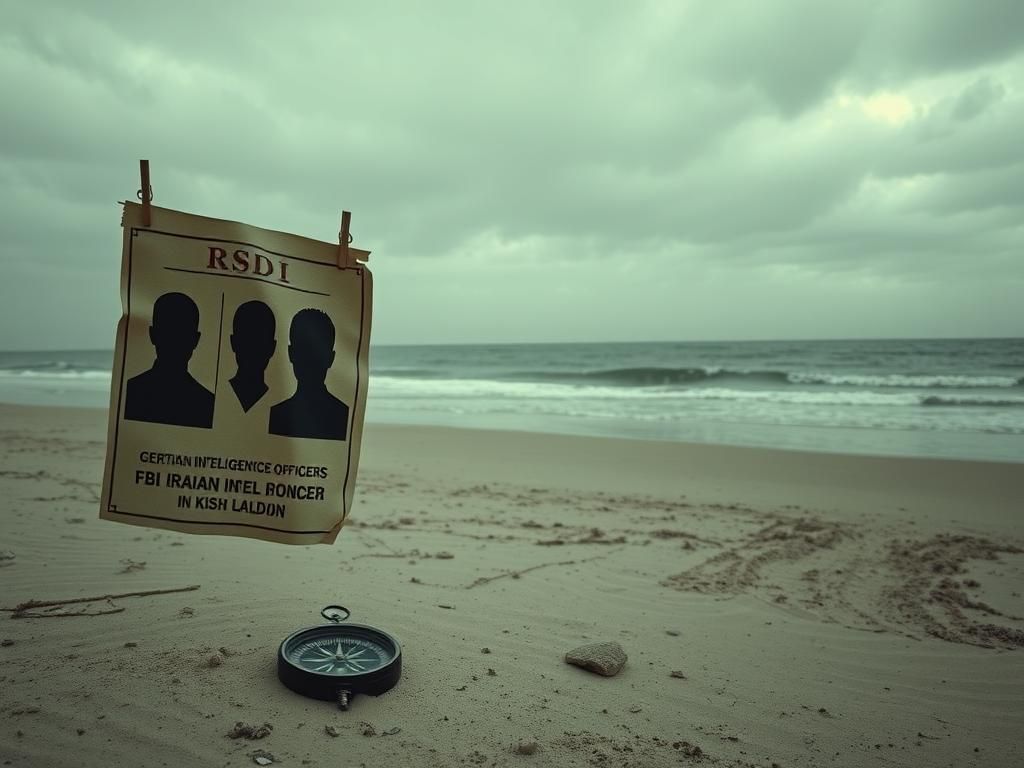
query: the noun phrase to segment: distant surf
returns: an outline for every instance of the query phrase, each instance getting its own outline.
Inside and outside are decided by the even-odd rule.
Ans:
[[[890,340],[378,346],[372,347],[367,420],[757,445],[818,450],[1024,461],[1024,339],[961,339],[953,340]],[[41,404],[107,407],[112,356],[109,350],[0,352],[0,401]],[[232,375],[234,360],[228,353],[222,357],[222,382]]]

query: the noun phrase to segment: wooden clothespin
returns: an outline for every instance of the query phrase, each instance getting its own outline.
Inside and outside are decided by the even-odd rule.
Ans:
[[[339,232],[339,242],[337,258],[337,267],[340,269],[350,266],[350,258],[349,245],[352,241],[352,236],[350,232],[351,213],[343,210],[341,220],[341,228]]]
[[[153,192],[150,183],[149,160],[140,160],[140,164],[141,186],[137,194],[138,198],[142,201],[142,225],[146,227],[151,227],[151,202],[153,198]]]

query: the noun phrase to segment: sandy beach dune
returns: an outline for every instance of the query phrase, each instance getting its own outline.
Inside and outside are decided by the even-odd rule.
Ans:
[[[276,545],[247,539],[184,535],[97,520],[105,425],[104,411],[0,406],[0,605],[150,591],[167,593],[47,606],[0,615],[0,763],[15,766],[246,766],[265,753],[284,766],[671,766],[695,764],[755,766],[1008,766],[1024,764],[1024,532],[1024,465],[848,456],[533,434],[368,425],[354,512],[334,547]],[[294,629],[319,623],[319,609],[330,602],[348,606],[354,620],[383,627],[404,643],[404,674],[397,688],[378,698],[358,697],[349,712],[290,693],[275,678],[278,643]],[[563,663],[563,653],[582,643],[617,640],[630,658],[619,676],[604,678]],[[237,722],[273,727],[258,740],[228,737]]]

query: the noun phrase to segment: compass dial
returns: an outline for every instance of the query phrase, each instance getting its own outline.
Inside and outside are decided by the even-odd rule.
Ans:
[[[287,654],[291,661],[304,669],[322,674],[339,675],[368,672],[381,667],[394,656],[380,644],[364,638],[329,636],[302,642]]]

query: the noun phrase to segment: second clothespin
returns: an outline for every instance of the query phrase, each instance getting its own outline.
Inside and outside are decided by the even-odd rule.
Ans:
[[[140,161],[140,169],[141,183],[140,188],[137,194],[142,203],[142,225],[146,227],[151,227],[151,202],[153,198],[153,193],[150,181],[150,176],[149,161],[144,159]]]
[[[351,214],[349,211],[343,211],[341,219],[341,228],[339,232],[339,241],[337,257],[337,265],[339,269],[351,266],[354,261],[350,252],[349,245],[352,241],[352,236],[350,232]]]

